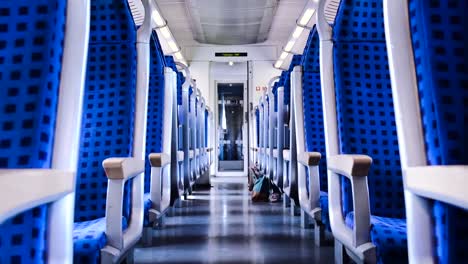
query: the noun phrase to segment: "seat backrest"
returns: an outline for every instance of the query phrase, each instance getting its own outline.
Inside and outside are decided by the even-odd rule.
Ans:
[[[302,59],[302,55],[293,55],[293,57],[287,72],[285,76],[284,83],[284,103],[285,105],[289,105],[291,96],[291,85],[290,81],[291,73],[293,70],[295,66],[300,65]]]
[[[427,161],[429,165],[468,165],[468,140],[466,136],[468,129],[468,51],[468,19],[465,14],[468,7],[468,1],[445,1],[439,0],[433,1],[409,0],[410,24],[417,78],[423,127],[425,139]],[[433,215],[435,224],[436,252],[440,263],[463,263],[468,262],[468,254],[465,249],[468,242],[468,213],[461,209],[439,202],[434,202]]]
[[[371,156],[373,160],[368,179],[371,213],[375,215],[401,218],[405,217],[403,188],[393,103],[386,49],[383,15],[383,0],[342,0],[336,18],[333,32],[334,50],[334,66],[339,139],[341,154],[365,154]],[[352,201],[350,197],[351,187],[347,184],[343,184],[344,188],[343,201],[345,214],[352,209]]]
[[[54,1],[44,0],[32,1],[20,0],[16,1],[3,1],[0,5],[0,73],[0,149],[0,168],[7,169],[51,168],[58,98],[62,65],[62,58],[65,29],[67,1]],[[44,263],[46,259],[46,250],[47,206],[40,206],[17,215],[4,222],[0,227],[0,263]]]
[[[258,108],[256,108],[255,111],[255,115],[256,135],[255,134],[257,146],[255,147],[260,147],[260,113]]]
[[[326,154],[322,104],[320,76],[319,51],[319,36],[314,27],[311,32],[302,59],[301,64],[303,68],[302,85],[303,83],[303,94],[304,127],[306,151],[313,152],[320,152],[322,156],[319,166],[320,178],[320,191],[327,191],[327,173]]]
[[[127,157],[132,156],[136,75],[136,29],[126,0],[92,0],[91,5],[91,13],[89,47],[84,100],[82,126],[76,190],[75,221],[87,221],[105,216],[107,184],[107,178],[101,164],[104,159],[111,157]],[[127,184],[124,200],[124,215],[128,217],[130,210],[129,184]]]
[[[277,112],[278,110],[278,87],[282,86],[282,77],[280,77],[280,80],[274,83],[273,87],[272,88],[272,93],[274,97],[274,111]]]
[[[165,59],[156,33],[153,31],[150,41],[150,63],[149,86],[148,92],[147,115],[146,149],[145,157],[147,160],[150,153],[160,153],[162,149],[163,120],[164,104],[164,90],[165,86],[164,75]],[[151,166],[149,161],[145,161],[145,193],[150,192],[151,178]]]

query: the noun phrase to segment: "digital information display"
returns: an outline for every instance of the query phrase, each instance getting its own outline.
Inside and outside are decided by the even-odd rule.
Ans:
[[[215,55],[215,57],[247,57],[248,55],[248,53],[246,52],[216,52]]]

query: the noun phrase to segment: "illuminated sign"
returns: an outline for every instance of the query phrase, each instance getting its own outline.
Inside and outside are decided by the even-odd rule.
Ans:
[[[248,53],[246,52],[216,52],[215,55],[215,57],[247,57],[248,55]]]

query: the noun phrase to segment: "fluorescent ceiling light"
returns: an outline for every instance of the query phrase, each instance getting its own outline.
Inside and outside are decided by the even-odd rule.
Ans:
[[[283,62],[283,60],[280,60],[276,61],[276,62],[274,66],[276,68],[280,68]]]
[[[168,40],[168,45],[172,51],[173,52],[178,52],[179,50],[178,46],[177,45],[174,41],[175,40],[170,39],[172,40]]]
[[[165,27],[160,28],[160,32],[161,32],[164,38],[169,39],[171,38],[171,33],[168,27],[167,26],[163,26]]]
[[[176,59],[180,61],[183,60],[183,56],[181,52],[179,51],[180,52],[176,52],[174,55]]]
[[[166,25],[166,23],[162,16],[161,15],[158,10],[154,9],[152,13],[152,17],[154,21],[158,27],[162,27]]]
[[[228,62],[229,66],[233,66],[234,64],[234,62],[232,61],[230,61]]]
[[[295,31],[294,29],[293,35],[292,35],[294,39],[295,39],[299,38],[304,29],[303,27],[296,26]]]
[[[295,43],[295,40],[293,39],[291,40],[287,43],[287,44],[284,49],[285,51],[290,52],[292,49]]]
[[[299,24],[304,26],[307,25],[315,11],[315,9],[309,8],[304,12],[304,13],[299,22]]]
[[[288,53],[283,51],[280,56],[280,60],[284,60],[288,55]]]

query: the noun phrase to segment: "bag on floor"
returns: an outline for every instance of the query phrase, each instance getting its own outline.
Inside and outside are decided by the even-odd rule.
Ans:
[[[252,199],[253,202],[268,202],[269,200],[269,189],[270,189],[269,185],[269,181],[270,180],[263,176],[256,181],[253,188]]]
[[[254,185],[261,176],[261,174],[256,165],[254,165],[250,167],[249,187],[249,191],[253,191]]]
[[[282,192],[281,191],[273,182],[270,182],[271,189],[271,193],[269,197],[270,202],[276,203],[281,201],[281,196]],[[271,179],[269,180],[271,181]]]

